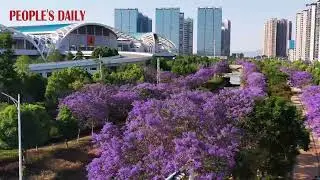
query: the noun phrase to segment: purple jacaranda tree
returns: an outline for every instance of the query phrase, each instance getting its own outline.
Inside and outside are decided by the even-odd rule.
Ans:
[[[94,125],[103,125],[107,119],[110,111],[109,104],[112,95],[117,92],[117,88],[113,86],[106,86],[102,84],[92,84],[86,86],[79,91],[71,94],[60,101],[59,107],[65,106],[70,109],[73,114],[79,121],[79,125],[83,128],[87,127],[91,127],[93,132]]]
[[[241,137],[241,130],[236,127],[237,121],[242,119],[252,112],[256,100],[266,96],[266,83],[264,75],[257,72],[257,68],[253,63],[245,62],[246,87],[235,90],[223,90],[216,94],[210,92],[196,91],[191,91],[211,79],[216,73],[224,71],[213,67],[203,68],[194,74],[174,79],[173,82],[156,84],[144,83],[136,85],[132,90],[144,101],[135,101],[123,128],[107,123],[99,134],[94,136],[94,141],[100,150],[100,156],[92,161],[87,167],[89,179],[163,179],[168,175],[187,164],[189,170],[196,171],[198,179],[222,179],[228,177],[235,164],[235,155],[239,150],[239,144]]]
[[[310,128],[311,128],[313,133],[318,137],[320,137],[320,92],[320,86],[309,86],[303,90],[303,92],[301,95],[301,99],[306,109],[307,119],[307,123]]]
[[[309,72],[299,71],[293,71],[290,75],[290,82],[292,86],[301,88],[305,86],[310,85],[312,82],[312,76]]]
[[[219,103],[218,98],[209,93],[198,92],[184,92],[180,94],[174,95],[169,99],[163,100],[158,100],[152,99],[145,101],[136,101],[132,110],[129,114],[125,127],[121,130],[110,124],[106,124],[100,134],[95,136],[95,141],[101,151],[100,157],[93,160],[87,167],[89,179],[108,179],[112,178],[125,179],[163,179],[171,173],[177,170],[187,164],[189,169],[195,171],[200,179],[208,177],[217,178],[223,178],[229,176],[232,168],[235,164],[235,154],[238,150],[239,134],[239,129],[235,127],[233,120],[227,120],[225,113],[225,107]]]
[[[133,102],[139,100],[141,100],[141,96],[136,92],[128,89],[129,90],[125,90],[119,91],[115,94],[112,95],[108,104],[109,104],[110,110],[110,120],[114,122],[124,122],[127,117],[128,113],[131,111]]]
[[[254,63],[250,62],[244,62],[241,64],[243,68],[243,72],[241,78],[242,82],[245,84],[247,81],[248,76],[252,73],[254,72],[258,72],[258,68],[257,67]]]
[[[254,88],[258,88],[262,90],[262,91],[266,91],[267,86],[266,79],[264,75],[264,74],[257,72],[253,72],[249,74],[247,78],[246,85],[247,87]]]
[[[291,86],[299,88],[303,88],[304,87],[312,84],[312,74],[308,72],[303,71],[299,71],[288,67],[282,67],[281,66],[280,71],[288,75],[289,79],[288,79]]]

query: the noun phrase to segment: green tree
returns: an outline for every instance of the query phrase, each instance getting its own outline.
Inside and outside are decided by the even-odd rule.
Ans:
[[[268,59],[270,60],[267,60],[256,62],[259,66],[262,71],[266,76],[268,80],[268,94],[272,96],[279,96],[284,98],[289,101],[292,95],[291,89],[287,82],[288,82],[288,76],[284,73],[280,71],[280,67],[284,66],[283,62],[276,60]]]
[[[81,52],[83,51],[78,50],[76,54],[76,56],[75,60],[82,60],[84,57],[83,53]]]
[[[63,61],[64,59],[63,55],[58,51],[60,50],[55,50],[49,54],[47,58],[48,61],[51,62],[56,62]]]
[[[74,55],[69,51],[66,56],[66,59],[69,60],[73,60],[74,59]]]
[[[198,65],[197,65],[193,63],[184,65],[185,64],[174,63],[174,65],[172,67],[172,72],[175,73],[179,75],[185,75],[189,74],[194,73],[198,70]]]
[[[257,103],[254,110],[248,118],[241,123],[241,126],[244,131],[243,143],[244,147],[242,151],[239,154],[237,161],[237,167],[235,171],[235,177],[240,177],[240,179],[251,179],[250,176],[255,176],[258,169],[266,176],[276,177],[281,176],[286,178],[289,172],[291,172],[297,155],[299,154],[299,149],[307,150],[310,142],[309,137],[309,133],[304,125],[304,119],[300,112],[290,102],[278,97],[270,97]]]
[[[69,139],[76,137],[78,132],[79,127],[78,126],[78,122],[74,117],[72,114],[72,113],[68,108],[64,106],[59,109],[59,113],[57,117],[57,121],[59,130],[59,132],[64,138]]]
[[[76,90],[81,88],[84,85],[88,83],[92,82],[91,77],[91,75],[86,71],[80,68],[69,68],[60,71],[56,71],[52,73],[52,74],[48,79],[48,83],[46,89],[45,96],[46,98],[50,103],[57,104],[59,98],[63,97],[68,94]]]
[[[118,51],[115,49],[110,48],[106,47],[98,47],[93,50],[95,51],[93,51],[91,56],[94,58],[105,57],[115,56],[118,55]]]
[[[131,64],[129,65],[125,65],[120,67],[117,71],[118,72],[113,72],[105,77],[107,82],[109,81],[110,83],[115,84],[133,84],[139,82],[143,82],[144,80],[144,73],[143,68],[139,65],[135,64]]]
[[[23,101],[24,102],[29,102],[29,103],[33,102],[37,102],[44,101],[45,99],[45,95],[47,83],[47,79],[38,74],[31,73],[29,74],[24,74],[20,76],[21,82],[21,87],[22,91],[21,93]]]
[[[13,41],[10,33],[4,32],[5,33],[0,33],[0,49],[4,49],[4,50],[0,55],[0,90],[1,92],[14,93],[18,93],[19,86],[20,84],[19,79],[17,74],[14,70],[13,62],[13,56],[14,52],[12,50]]]
[[[112,55],[114,56],[119,55],[118,50],[114,48],[112,50]]]
[[[3,32],[5,33],[0,33],[0,49],[11,49],[13,44],[13,40],[11,34],[8,32]]]
[[[0,57],[0,91],[9,93],[17,93],[20,85],[20,81],[17,74],[14,69],[13,62],[11,58],[8,58]]]
[[[23,148],[27,149],[39,145],[41,145],[48,141],[49,137],[50,125],[51,123],[50,118],[43,106],[28,104],[23,104],[21,107],[21,120],[22,144]],[[17,122],[17,110],[14,105],[10,105],[0,112],[0,141],[3,142],[4,148],[10,148],[10,149],[18,147]]]
[[[14,68],[16,72],[20,75],[22,74],[26,74],[30,73],[29,64],[30,64],[32,60],[29,56],[23,55],[21,56],[19,56],[14,65]]]

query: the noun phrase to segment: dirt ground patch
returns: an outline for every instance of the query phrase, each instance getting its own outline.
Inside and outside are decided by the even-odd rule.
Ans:
[[[86,165],[95,157],[96,153],[91,153],[96,151],[93,147],[91,143],[91,137],[85,137],[80,139],[79,143],[76,141],[72,141],[68,142],[68,147],[63,143],[58,144],[44,147],[37,150],[33,149],[28,151],[26,157],[25,169],[24,170],[26,179],[35,180],[47,180],[66,179],[71,180],[75,179],[78,180],[87,179],[86,174]],[[17,160],[12,162],[12,159],[11,162],[5,163],[4,162],[0,163],[0,180],[5,179],[17,179],[18,165]]]

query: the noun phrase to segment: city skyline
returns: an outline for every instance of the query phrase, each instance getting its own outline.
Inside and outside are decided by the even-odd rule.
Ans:
[[[195,2],[191,0],[182,1],[166,0],[160,2],[156,1],[152,1],[140,0],[138,6],[136,2],[129,4],[127,0],[119,0],[111,3],[101,0],[96,0],[94,4],[83,0],[78,0],[77,3],[59,0],[55,1],[34,0],[32,4],[30,1],[13,0],[10,4],[4,4],[0,9],[0,23],[8,26],[19,25],[19,22],[9,22],[8,15],[8,11],[14,7],[17,9],[43,9],[44,7],[47,9],[84,9],[87,11],[86,22],[98,22],[114,26],[114,8],[138,8],[140,12],[149,17],[155,21],[155,8],[168,7],[180,7],[181,11],[185,13],[185,18],[191,17],[190,18],[194,19],[194,25],[197,25],[197,8],[200,7],[214,6],[218,7],[222,5],[223,11],[223,19],[230,19],[233,25],[233,30],[231,36],[231,52],[248,51],[262,50],[263,38],[263,23],[268,19],[274,17],[279,17],[288,19],[294,21],[296,12],[303,9],[306,3],[315,2],[307,0],[298,2],[286,0],[280,1],[273,0],[266,2],[259,2],[252,0],[245,0],[240,2],[232,0],[223,0],[221,5],[217,0],[215,4],[214,2],[206,0],[202,0]],[[194,52],[197,48],[197,30],[195,27],[194,32]],[[53,22],[27,22],[26,25],[35,24],[42,24],[55,23]],[[153,31],[155,26],[153,21]],[[277,6],[273,6],[276,2]],[[104,3],[104,7],[100,5]]]

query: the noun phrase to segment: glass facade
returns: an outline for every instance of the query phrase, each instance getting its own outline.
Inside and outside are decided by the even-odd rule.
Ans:
[[[123,32],[130,33],[150,32],[152,31],[152,20],[146,16],[145,16],[138,11],[138,9],[115,9],[115,28]]]
[[[168,39],[174,43],[179,52],[182,50],[180,49],[182,40],[183,36],[181,34],[180,36],[181,30],[181,26],[183,26],[183,22],[181,22],[181,19],[182,13],[180,13],[180,8],[157,8],[156,11],[156,33]]]
[[[222,9],[220,8],[198,8],[198,31],[197,38],[198,36],[197,43],[197,53],[198,55],[209,56],[221,56],[221,38],[222,16]]]

